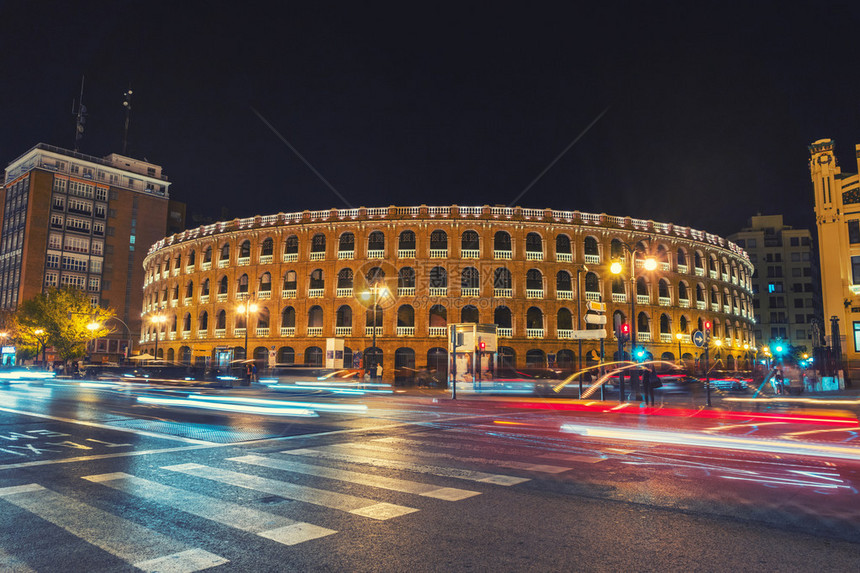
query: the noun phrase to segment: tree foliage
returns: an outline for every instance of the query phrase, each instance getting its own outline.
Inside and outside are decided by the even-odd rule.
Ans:
[[[105,322],[116,314],[113,310],[99,307],[93,307],[86,293],[75,288],[52,288],[47,291],[23,302],[14,314],[14,335],[19,347],[26,351],[34,353],[40,352],[44,346],[53,347],[62,360],[67,361],[85,356],[87,342],[93,339],[110,335],[113,331]],[[88,326],[97,322],[98,328],[92,329]]]

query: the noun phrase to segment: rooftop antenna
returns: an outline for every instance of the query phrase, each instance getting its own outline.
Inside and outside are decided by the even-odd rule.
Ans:
[[[73,99],[72,112],[76,117],[76,127],[74,151],[79,151],[79,142],[83,137],[84,129],[84,125],[86,121],[87,110],[83,103],[82,104],[84,87],[84,76],[82,76],[80,99],[78,102],[78,108],[76,112],[75,107],[75,103]]]
[[[130,119],[131,103],[133,92],[129,85],[129,89],[124,94],[124,98],[123,105],[125,109],[125,118],[122,143],[122,155],[126,155],[127,153],[128,132]]]

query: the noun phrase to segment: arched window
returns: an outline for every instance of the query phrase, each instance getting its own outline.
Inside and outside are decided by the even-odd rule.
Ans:
[[[430,241],[430,247],[431,251],[438,250],[447,250],[448,246],[448,240],[447,233],[442,230],[435,230],[431,232]]]
[[[416,237],[414,232],[410,230],[405,230],[400,233],[398,240],[398,250],[403,251],[414,251],[416,248]]]
[[[272,256],[274,248],[274,242],[272,238],[268,237],[262,241],[261,246],[261,250],[260,252],[261,256]]]
[[[595,300],[599,298],[599,280],[597,274],[592,272],[588,272],[585,276],[585,288],[586,298],[590,300]]]
[[[295,350],[291,347],[282,347],[278,349],[277,358],[277,364],[288,365],[294,364],[295,360]]]
[[[571,242],[569,236],[564,234],[559,234],[556,238],[556,252],[560,254],[572,254],[571,246]]]
[[[220,260],[225,261],[229,260],[230,252],[230,247],[229,243],[226,243],[221,247]]]
[[[228,292],[228,279],[226,275],[220,279],[218,287],[218,294],[227,294]]]
[[[446,349],[437,347],[435,347],[428,350],[427,355],[427,362],[428,370],[434,374],[435,379],[441,381],[447,379],[448,365],[448,353]]]
[[[352,289],[354,281],[353,278],[353,273],[352,269],[348,268],[344,268],[338,272],[337,289]]]
[[[685,281],[680,281],[678,287],[678,296],[679,300],[685,301],[689,301],[689,296],[688,287]]]
[[[193,280],[192,280],[187,283],[185,291],[185,298],[193,298],[194,286]]]
[[[283,289],[289,291],[295,291],[297,287],[297,272],[290,270],[285,274],[284,279]]]
[[[665,278],[661,278],[658,283],[658,296],[665,299],[670,298],[670,290],[669,283]]]
[[[288,306],[282,311],[281,316],[281,326],[285,328],[295,328],[296,322],[296,314],[295,310],[292,306]]]
[[[686,316],[681,315],[679,322],[679,331],[682,333],[689,334],[689,322]]]
[[[494,322],[499,328],[503,328],[512,329],[512,315],[511,311],[508,307],[504,306],[499,306],[494,309]]]
[[[556,354],[556,365],[560,368],[568,370],[574,369],[576,364],[575,361],[575,355],[572,350],[566,349],[560,349]]]
[[[703,264],[702,255],[700,251],[694,251],[693,256],[694,254],[694,264],[695,268],[699,269],[703,269]]]
[[[546,356],[543,350],[537,349],[532,349],[527,351],[526,356],[526,366],[534,368],[541,368],[546,367]]]
[[[560,308],[557,313],[557,330],[573,330],[573,323],[572,314],[570,310],[566,308]]]
[[[610,247],[610,257],[613,259],[622,259],[625,257],[626,251],[623,244],[623,242],[616,238],[611,240]]]
[[[352,327],[352,310],[350,306],[346,305],[341,305],[338,309],[336,313],[336,327]]]
[[[526,290],[543,290],[543,279],[541,271],[538,269],[531,269],[527,271],[526,280]]]
[[[319,233],[312,236],[311,247],[311,253],[325,253],[326,249],[326,237],[323,233]]]
[[[513,348],[505,346],[498,346],[499,368],[506,376],[517,375],[513,372],[517,367],[516,353]]]
[[[195,265],[196,257],[196,253],[194,249],[191,249],[188,255],[187,262],[187,267],[192,267]]]
[[[667,314],[663,313],[660,318],[660,330],[661,334],[671,334],[671,324],[669,316]]]
[[[414,327],[415,323],[414,316],[414,308],[410,305],[402,305],[398,308],[397,315],[397,327]]]
[[[625,295],[626,291],[625,280],[619,277],[615,277],[612,281],[612,295]],[[625,300],[621,300],[618,302],[626,302],[626,298]],[[614,299],[618,297],[614,297],[613,301]]]
[[[526,323],[527,329],[543,329],[543,314],[540,308],[535,307],[531,307],[527,310]]]
[[[495,269],[494,274],[494,288],[499,289],[512,289],[512,276],[510,272],[507,268],[501,267]]]
[[[200,291],[201,296],[208,296],[210,293],[210,280],[207,278],[202,282],[201,287],[201,293]]]
[[[178,252],[175,257],[174,265],[174,269],[178,270],[181,269],[182,257],[182,256],[181,252]]]
[[[313,290],[317,290],[324,289],[325,285],[323,270],[321,269],[316,269],[311,272],[309,279],[309,288]]]
[[[317,328],[323,326],[323,311],[322,307],[318,305],[313,305],[308,311],[308,321],[307,326],[310,328]]]
[[[478,233],[473,230],[467,230],[462,233],[461,240],[461,250],[466,252],[471,251],[480,251],[480,241]]]
[[[650,295],[648,285],[646,281],[643,277],[639,277],[636,281],[636,287],[637,293],[636,291],[637,296],[644,296],[649,297]]]
[[[638,316],[637,323],[637,333],[650,333],[650,320],[648,316],[645,312],[640,312]]]
[[[264,307],[260,308],[256,314],[257,322],[257,328],[264,329],[269,328],[270,318],[270,313],[268,307],[262,306]]]
[[[676,254],[677,260],[677,265],[683,266],[687,266],[687,258],[686,251],[682,248],[679,247]]]
[[[270,272],[264,272],[260,278],[260,289],[261,294],[264,293],[270,293],[272,289],[272,280]]]
[[[385,276],[385,272],[379,267],[372,267],[366,274],[365,279],[368,286],[377,286],[384,283]]]
[[[216,329],[222,330],[226,328],[226,313],[224,310],[220,310],[216,316]]]
[[[208,331],[208,312],[204,310],[200,313],[198,321],[198,331],[203,332]]]
[[[377,304],[376,306],[375,313],[373,307],[367,308],[366,313],[366,320],[365,324],[369,327],[382,327],[384,323],[384,309]]]
[[[461,276],[461,289],[471,289],[475,291],[479,290],[480,283],[479,270],[474,267],[467,267],[463,269]],[[473,296],[477,295],[477,291],[475,293],[467,295],[464,292],[464,296]]]
[[[305,356],[304,360],[306,366],[319,367],[323,366],[323,352],[320,347],[314,346],[310,346],[305,351]]]
[[[204,258],[202,262],[207,263],[211,262],[212,258],[212,248],[211,246],[207,246],[204,252]]]
[[[242,274],[239,279],[238,284],[238,288],[237,292],[241,294],[247,294],[249,291],[249,278],[247,274]]]
[[[512,246],[511,235],[504,231],[497,231],[494,235],[494,251],[499,252],[503,252],[510,253],[512,250]]]
[[[368,239],[368,251],[383,251],[385,247],[385,237],[382,231],[374,231],[369,234]]]
[[[355,237],[353,233],[349,232],[344,232],[346,233],[342,233],[339,239],[338,251],[345,253],[354,252],[355,248]]]
[[[461,313],[461,323],[479,323],[479,313],[478,308],[473,305],[467,305],[462,308]]]
[[[299,241],[297,235],[290,235],[285,242],[285,254],[294,255],[298,254],[299,245]]]
[[[556,282],[556,289],[557,293],[563,292],[568,293],[572,292],[572,286],[571,275],[566,271],[562,270],[557,273]]]
[[[599,249],[597,241],[594,237],[590,236],[584,237],[584,254],[591,257],[599,257]]]
[[[251,244],[249,240],[246,240],[241,243],[239,251],[239,258],[250,258],[251,250]]]
[[[429,327],[443,327],[447,326],[447,309],[441,305],[433,305],[429,310]]]
[[[398,289],[415,288],[415,270],[411,267],[402,267],[398,272]]]
[[[626,323],[627,319],[625,314],[619,310],[613,311],[613,322],[612,320],[613,327],[613,331],[617,333],[619,332],[621,325]]]
[[[415,351],[410,348],[402,347],[396,349],[394,357],[395,363],[395,383],[401,384],[408,383],[412,383],[416,375],[415,362]]]
[[[191,329],[191,315],[190,313],[186,313],[183,320],[183,329],[181,329],[185,332],[189,332]]]
[[[179,299],[179,284],[175,284],[173,287],[172,292],[172,298],[174,301]]]
[[[700,283],[696,285],[696,298],[697,302],[705,302],[705,297],[703,285]]]
[[[527,234],[526,239],[526,253],[543,253],[542,240],[540,235],[536,233],[532,232]]]
[[[447,271],[442,267],[437,266],[432,268],[429,275],[429,284],[430,288],[447,288]]]

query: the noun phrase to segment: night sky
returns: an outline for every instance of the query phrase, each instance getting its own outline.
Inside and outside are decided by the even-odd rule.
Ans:
[[[718,3],[714,4],[598,3],[347,3],[37,2],[0,3],[0,67],[3,77],[0,159],[4,165],[40,141],[70,149],[75,144],[71,101],[78,97],[81,75],[86,75],[84,101],[90,113],[80,151],[99,156],[121,151],[124,91],[130,84],[134,92],[128,154],[161,164],[172,182],[171,195],[188,203],[188,211],[217,218],[347,206],[253,113],[256,108],[353,206],[509,204],[606,109],[606,113],[516,204],[605,213],[672,222],[726,235],[739,230],[754,213],[785,213],[791,225],[813,226],[807,145],[818,138],[835,138],[838,158],[846,171],[857,171],[852,147],[860,141],[860,75],[857,64],[860,3]]]

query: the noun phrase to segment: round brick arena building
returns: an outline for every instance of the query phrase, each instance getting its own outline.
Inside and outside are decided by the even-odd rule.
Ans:
[[[603,214],[514,207],[423,206],[337,209],[252,217],[206,225],[164,238],[152,246],[146,258],[141,349],[168,361],[214,366],[245,358],[245,345],[260,369],[271,363],[322,365],[327,338],[342,338],[347,365],[360,355],[382,364],[385,381],[409,384],[425,368],[444,376],[447,362],[446,324],[472,322],[498,325],[498,364],[505,366],[572,368],[599,358],[600,340],[574,340],[579,331],[600,326],[586,324],[586,301],[606,302],[605,359],[617,356],[616,324],[629,323],[633,296],[636,343],[655,359],[694,361],[702,351],[692,343],[690,334],[712,321],[712,355],[728,370],[748,365],[752,340],[752,266],[744,250],[716,235],[671,224]],[[620,274],[610,272],[611,262],[621,262]]]

